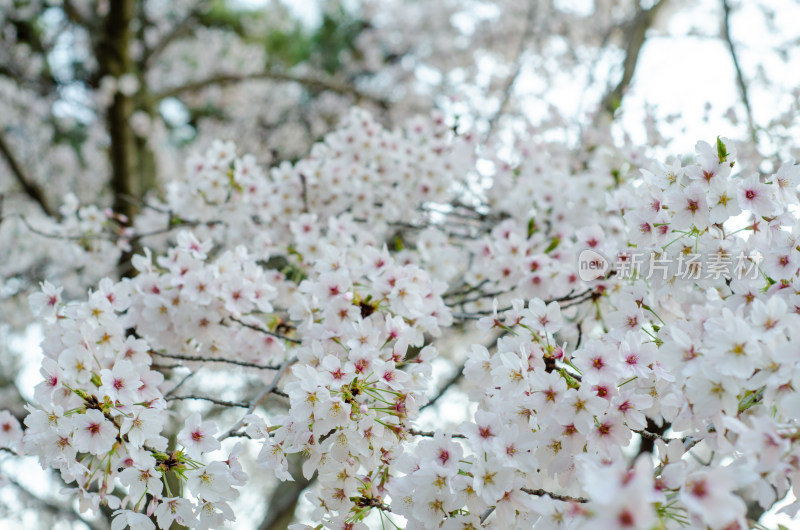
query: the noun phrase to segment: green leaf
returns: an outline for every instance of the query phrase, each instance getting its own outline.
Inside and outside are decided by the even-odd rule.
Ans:
[[[559,237],[555,237],[551,242],[549,246],[545,249],[545,253],[549,253],[550,252],[559,246],[560,242],[560,238]]]
[[[719,136],[718,136],[716,141],[717,153],[720,163],[725,162],[729,154],[727,151],[726,147]]]

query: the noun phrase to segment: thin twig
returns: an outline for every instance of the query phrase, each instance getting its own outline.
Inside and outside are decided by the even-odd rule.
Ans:
[[[447,307],[453,307],[482,300],[482,299],[491,297],[495,297],[510,293],[515,289],[513,288],[507,290],[491,292],[479,295],[472,298],[455,301],[446,303]]]
[[[671,439],[657,433],[650,432],[646,430],[632,430],[641,436],[646,439],[651,440],[659,440],[659,439],[668,443]]]
[[[211,362],[231,364],[244,367],[266,370],[275,370],[280,368],[277,366],[263,365],[242,361],[230,359],[198,356],[194,356],[175,354],[169,354],[151,350],[150,353],[162,357],[193,362]]]
[[[232,84],[250,80],[270,80],[284,82],[294,82],[309,88],[325,90],[342,95],[349,95],[361,99],[371,100],[381,105],[386,105],[386,101],[361,92],[349,85],[343,84],[330,79],[325,79],[318,77],[306,77],[273,71],[263,71],[249,74],[218,74],[205,79],[189,82],[184,85],[165,90],[160,93],[154,95],[154,101],[158,102],[164,99],[178,96],[186,92],[193,92],[211,86]]]
[[[19,218],[28,230],[40,236],[50,239],[55,239],[77,241],[102,240],[113,241],[113,238],[96,234],[73,235],[67,234],[48,233],[36,228],[30,224],[28,220],[22,214],[13,214],[5,217],[7,218]]]
[[[4,474],[4,479],[17,488],[23,496],[35,502],[47,511],[58,517],[65,517],[71,520],[82,523],[92,530],[105,530],[106,527],[89,520],[85,519],[69,507],[58,504],[45,498],[40,497],[33,493],[15,479],[7,474]]]
[[[575,497],[564,495],[557,494],[547,491],[543,489],[538,489],[520,488],[520,490],[528,494],[538,496],[550,496],[552,499],[567,502],[581,503],[585,503],[589,502],[589,499],[582,497]]]
[[[0,153],[5,159],[13,175],[17,182],[22,188],[26,195],[39,205],[43,212],[53,218],[56,214],[50,207],[41,188],[26,174],[21,164],[17,159],[6,140],[3,131],[0,129]]]
[[[461,379],[465,365],[462,363],[457,369],[456,371],[428,402],[420,408],[420,411],[433,405],[454,385]]]
[[[422,431],[414,429],[409,429],[407,432],[412,435],[416,436],[429,437],[434,437],[436,433],[433,431]],[[450,437],[453,438],[466,439],[465,435],[457,433],[450,433]]]
[[[184,19],[175,25],[151,48],[145,51],[141,64],[147,67],[151,66],[156,58],[176,39],[190,32],[193,26],[196,22],[198,16],[209,2],[203,1],[188,13]]]
[[[479,320],[485,317],[488,313],[478,312],[480,313],[472,313],[452,312],[451,315],[454,319],[465,320]]]
[[[187,368],[186,365],[182,364],[165,364],[155,363],[150,365],[151,369],[164,370],[183,368]]]
[[[297,344],[301,344],[301,340],[296,339],[283,335],[273,332],[265,328],[252,324],[243,321],[235,317],[229,317],[229,319],[243,326],[256,331],[284,340],[291,343]]]
[[[166,398],[167,401],[184,400],[198,400],[207,401],[221,406],[246,408],[250,405],[248,403],[227,401],[205,396],[185,395],[187,396],[171,396]]]
[[[544,300],[544,303],[548,305],[553,302],[558,302],[561,310],[595,299],[598,295],[598,291],[590,288],[580,293],[574,294],[571,292],[564,296],[552,299]],[[466,313],[452,313],[453,318],[469,320],[478,320],[483,317],[493,315],[496,311],[494,309],[490,310],[483,310]],[[513,306],[507,306],[496,310],[498,314],[504,312],[511,310]],[[563,305],[561,303],[566,301],[571,302]]]
[[[297,357],[293,357],[286,360],[278,369],[272,381],[251,403],[243,417],[227,431],[219,436],[217,440],[221,441],[231,436],[231,434],[239,429],[244,423],[244,418],[253,413],[258,405],[264,398],[275,390],[281,378],[290,366],[297,361]]]
[[[169,222],[169,226],[151,231],[133,235],[129,240],[132,241],[137,241],[149,237],[160,235],[174,231],[174,230],[186,227],[207,226],[212,228],[220,224],[226,224],[222,221],[217,220],[203,221],[188,221],[180,220],[177,222],[172,222],[176,219],[171,216]]]
[[[510,100],[513,89],[520,75],[523,63],[522,58],[525,48],[527,42],[533,33],[537,1],[529,1],[528,11],[526,17],[524,29],[519,41],[514,64],[514,71],[507,79],[502,92],[502,97],[497,110],[489,120],[487,130],[484,136],[484,141],[489,140],[497,122],[504,114]]]
[[[757,142],[757,137],[755,124],[751,105],[749,97],[747,84],[745,81],[736,50],[730,31],[730,15],[731,9],[727,0],[722,0],[723,16],[723,37],[729,49],[736,75],[737,83],[746,112],[749,132],[753,142]]]
[[[446,298],[454,296],[463,296],[469,294],[482,288],[485,284],[489,282],[489,279],[485,279],[474,286],[470,286],[465,289],[461,291],[457,291],[447,292],[442,295],[442,298]]]
[[[194,371],[184,376],[178,384],[165,394],[165,398],[173,394],[187,381],[197,373],[197,371]]]

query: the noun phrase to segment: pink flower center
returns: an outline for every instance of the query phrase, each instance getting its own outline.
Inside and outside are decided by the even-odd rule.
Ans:
[[[478,433],[480,437],[486,439],[492,436],[493,436],[493,434],[490,427],[484,427],[482,426],[478,428]]]
[[[600,436],[605,437],[609,436],[611,432],[611,427],[610,425],[606,423],[602,423],[597,427],[597,431]]]
[[[631,513],[626,509],[619,514],[618,520],[621,527],[630,527],[634,526],[634,519]]]
[[[368,367],[368,361],[365,359],[359,359],[355,364],[355,371],[358,373],[363,373]]]
[[[701,498],[705,497],[708,493],[705,481],[699,481],[688,484],[692,495]]]

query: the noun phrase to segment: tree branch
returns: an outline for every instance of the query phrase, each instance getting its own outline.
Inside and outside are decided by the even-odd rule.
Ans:
[[[243,326],[248,328],[274,337],[292,343],[297,344],[301,344],[303,341],[296,339],[283,335],[273,332],[265,328],[252,324],[247,323],[237,318],[233,317],[229,317],[229,319]]]
[[[748,88],[744,78],[730,30],[730,15],[731,9],[727,0],[722,0],[723,16],[723,37],[727,44],[735,71],[740,95],[746,111],[749,133],[752,141],[757,144],[757,137],[755,124],[748,92]]]
[[[227,431],[219,436],[217,440],[221,441],[229,437],[244,424],[244,417],[245,417],[253,413],[260,402],[269,394],[276,390],[279,382],[281,378],[292,364],[297,361],[297,357],[293,357],[286,360],[279,368],[272,381],[251,403],[243,417]]]
[[[198,400],[207,401],[221,406],[246,408],[250,405],[248,403],[227,401],[205,396],[185,395],[187,396],[172,396],[166,397],[166,401],[187,400]]]
[[[26,195],[39,205],[43,212],[49,216],[55,217],[55,213],[50,207],[41,189],[25,172],[21,164],[15,156],[6,140],[4,133],[0,129],[0,153],[4,157],[11,172],[17,182],[22,188]]]
[[[457,369],[456,371],[428,402],[420,408],[420,411],[433,405],[454,385],[461,379],[465,365],[462,363]]]
[[[107,530],[106,526],[94,522],[83,518],[71,508],[59,504],[44,498],[40,497],[29,490],[15,479],[6,473],[5,479],[17,489],[22,495],[59,519],[64,518],[82,523],[92,530]]]
[[[502,97],[496,113],[488,120],[488,127],[483,140],[487,140],[491,135],[497,122],[504,113],[507,106],[511,98],[511,94],[522,69],[522,63],[521,59],[525,49],[525,45],[533,33],[537,1],[529,1],[529,5],[524,28],[515,57],[513,73],[509,76],[502,92]]]
[[[209,362],[226,363],[249,368],[253,368],[265,370],[276,370],[281,368],[279,366],[261,365],[244,361],[240,361],[231,359],[206,357],[200,356],[194,356],[175,354],[170,354],[154,351],[150,351],[150,355],[156,355],[167,358],[195,362]]]
[[[640,53],[645,43],[647,30],[651,27],[659,10],[666,4],[668,0],[660,0],[648,9],[637,8],[637,13],[631,21],[625,35],[625,39],[627,43],[623,65],[623,73],[622,77],[615,87],[605,95],[601,103],[600,108],[612,117],[621,104],[625,94],[633,79]]]
[[[144,69],[150,67],[155,59],[175,40],[188,33],[197,22],[197,18],[204,6],[208,5],[209,1],[203,1],[189,12],[183,20],[178,23],[168,32],[151,48],[146,50],[140,63]]]
[[[589,502],[589,499],[582,497],[574,497],[563,495],[556,494],[542,489],[538,489],[520,488],[520,490],[528,494],[536,496],[549,496],[555,500],[558,500],[566,502],[585,503]]]
[[[138,206],[127,197],[141,197],[145,193],[146,184],[137,169],[145,157],[145,153],[138,150],[137,141],[130,122],[135,109],[134,102],[130,94],[117,90],[110,105],[106,111],[106,125],[110,140],[109,151],[111,170],[110,185],[113,197],[112,210],[132,222],[138,212]],[[108,13],[104,20],[101,36],[94,42],[96,55],[99,67],[98,72],[101,77],[108,76],[118,80],[126,76],[135,76],[136,72],[131,52],[134,37],[132,23],[136,13],[136,0],[116,0],[109,3]],[[124,277],[136,274],[131,263],[132,256],[141,250],[134,244],[130,250],[123,252],[118,263],[119,276]]]
[[[297,83],[311,89],[325,90],[342,95],[352,96],[358,99],[366,99],[383,106],[388,105],[385,100],[363,93],[351,86],[328,79],[299,76],[273,71],[265,71],[248,74],[218,74],[205,79],[189,82],[184,85],[165,90],[153,96],[155,102],[172,97],[176,97],[187,92],[191,92],[217,85],[228,85],[250,80],[268,80]]]
[[[432,431],[422,431],[414,429],[409,429],[407,432],[412,435],[416,436],[429,437],[434,437],[436,432]],[[465,435],[457,433],[450,433],[451,438],[467,439]]]

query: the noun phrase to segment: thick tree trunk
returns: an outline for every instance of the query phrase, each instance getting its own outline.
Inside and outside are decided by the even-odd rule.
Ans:
[[[131,222],[139,209],[143,196],[154,180],[154,175],[143,175],[140,169],[140,159],[148,158],[140,155],[140,150],[146,149],[145,142],[136,138],[130,122],[135,106],[134,95],[118,90],[114,94],[113,100],[106,113],[106,119],[110,142],[109,153],[112,172],[110,182],[113,196],[112,209],[118,214],[124,215]],[[115,0],[109,3],[109,9],[103,27],[103,35],[97,42],[96,52],[102,77],[109,76],[119,80],[126,76],[137,78],[136,67],[130,52],[132,42],[134,38],[132,24],[137,11],[137,0]],[[134,248],[129,252],[125,252],[120,259],[118,270],[121,277],[128,276],[133,273],[130,261],[132,256],[138,249]]]
[[[272,494],[268,505],[267,512],[259,525],[258,530],[282,530],[286,528],[293,522],[295,510],[301,494],[316,478],[316,473],[310,481],[302,475],[302,465],[303,459],[297,454],[289,456],[290,471],[295,481],[280,484]]]
[[[115,94],[113,101],[107,110],[106,120],[110,139],[110,157],[112,169],[111,183],[114,196],[113,208],[118,213],[130,216],[135,213],[135,204],[129,199],[137,196],[139,191],[135,176],[135,138],[130,125],[130,118],[133,113],[133,100],[131,96],[124,94],[118,90]],[[109,11],[106,18],[103,37],[98,44],[97,54],[103,76],[110,76],[119,79],[134,72],[134,64],[130,54],[130,47],[133,35],[131,25],[135,12],[135,0],[117,0],[109,3]]]

